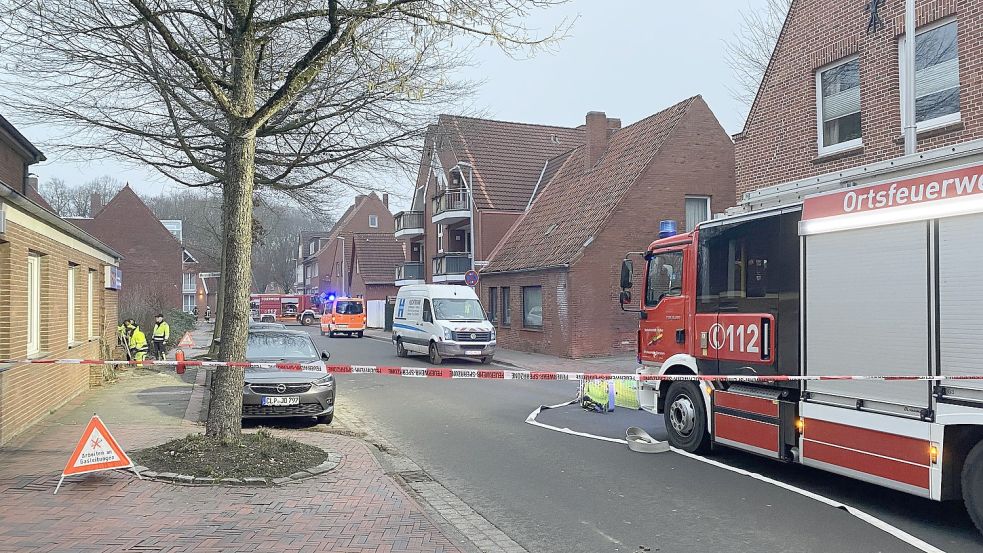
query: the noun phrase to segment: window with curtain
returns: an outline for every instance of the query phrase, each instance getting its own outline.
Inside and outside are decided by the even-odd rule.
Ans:
[[[95,270],[89,270],[87,273],[87,291],[86,295],[87,301],[87,335],[90,339],[95,337],[94,327],[95,325],[94,319],[95,315],[94,310]]]
[[[817,88],[819,119],[819,148],[821,154],[851,148],[862,144],[861,129],[860,66],[858,58],[854,58],[817,72]]]
[[[542,291],[541,286],[527,286],[522,288],[523,327],[530,328],[541,328],[543,324]]]
[[[710,218],[710,197],[685,197],[685,232],[693,231],[698,223],[709,220]]]
[[[501,287],[502,313],[502,324],[508,327],[511,323],[511,315],[510,292],[510,287]]]
[[[915,46],[915,118],[917,127],[923,129],[955,122],[960,119],[960,98],[959,61],[957,35],[957,21],[951,21],[935,24],[917,32]],[[898,45],[902,72],[908,70],[909,64],[905,61],[904,37]],[[906,114],[902,113],[902,118],[906,119]]]
[[[498,287],[490,287],[488,293],[488,305],[487,312],[488,320],[493,323],[497,323],[497,303]]]
[[[40,276],[41,264],[39,255],[32,253],[28,255],[27,266],[27,355],[34,355],[40,352],[40,292],[41,280]]]
[[[77,265],[70,265],[68,269],[66,290],[67,294],[67,306],[66,315],[68,331],[67,332],[67,339],[70,344],[76,341],[76,283]]]

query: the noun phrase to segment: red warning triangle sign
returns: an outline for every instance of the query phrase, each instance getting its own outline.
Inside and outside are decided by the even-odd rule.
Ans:
[[[83,432],[82,437],[71,456],[63,472],[62,477],[66,476],[120,468],[129,468],[133,466],[132,462],[115,440],[99,417],[94,415]]]
[[[178,343],[178,347],[196,348],[196,346],[194,341],[189,331],[187,331],[182,337]]]

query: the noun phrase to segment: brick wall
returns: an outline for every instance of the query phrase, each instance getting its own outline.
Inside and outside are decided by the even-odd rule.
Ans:
[[[571,325],[576,323],[576,318],[584,318],[570,311],[570,295],[569,276],[566,269],[555,269],[520,273],[492,274],[483,277],[480,284],[480,298],[483,306],[487,309],[489,305],[489,289],[495,286],[498,302],[495,324],[498,330],[498,343],[500,347],[566,357],[573,356],[571,340]],[[524,328],[523,324],[522,291],[523,286],[542,286],[543,327],[539,329]],[[510,288],[511,324],[507,326],[503,323],[502,312],[501,289],[504,285]]]
[[[104,289],[104,261],[55,240],[56,232],[39,232],[8,220],[6,233],[0,236],[0,312],[10,315],[0,319],[0,358],[24,358],[27,354],[27,258],[30,251],[41,254],[40,356],[70,358],[101,358],[115,342],[117,292]],[[0,444],[4,443],[92,385],[101,383],[101,367],[73,365],[19,365],[0,373]],[[93,337],[88,337],[87,273],[95,270],[93,292]],[[67,313],[69,263],[76,264],[75,309],[73,314]],[[71,342],[68,335],[68,316],[74,316],[76,337]],[[8,214],[15,208],[7,205]]]
[[[5,146],[0,148],[0,182],[4,183],[18,191],[22,191],[24,183],[25,173],[24,158],[9,147]]]
[[[875,33],[866,33],[868,17],[864,10],[868,0],[829,2],[818,0],[795,0],[744,131],[735,137],[737,194],[776,184],[862,165],[903,155],[900,97],[898,40],[903,33],[903,2],[885,2],[879,10],[885,26]],[[923,151],[983,137],[983,51],[978,47],[983,40],[983,4],[975,0],[919,0],[917,4],[916,20],[918,27],[954,15],[958,22],[958,32],[961,122],[938,129],[919,133],[919,150]],[[862,148],[827,156],[819,156],[817,135],[816,70],[850,55],[857,55],[860,63]]]

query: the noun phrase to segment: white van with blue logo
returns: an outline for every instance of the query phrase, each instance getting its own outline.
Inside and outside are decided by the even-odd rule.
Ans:
[[[483,363],[490,363],[496,350],[496,332],[494,326],[488,321],[484,310],[474,290],[468,286],[435,284],[429,284],[404,286],[399,289],[394,312],[393,329],[393,340],[398,357],[405,357],[412,353],[426,354],[434,365],[440,364],[444,358],[466,358],[479,360]]]

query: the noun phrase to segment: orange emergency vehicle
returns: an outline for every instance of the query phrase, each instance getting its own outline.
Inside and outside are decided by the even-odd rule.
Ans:
[[[367,323],[367,318],[364,298],[354,298],[342,297],[325,303],[320,319],[321,336],[326,335],[333,337],[340,333],[362,337]]]

